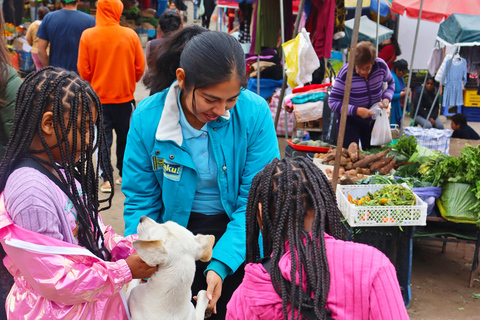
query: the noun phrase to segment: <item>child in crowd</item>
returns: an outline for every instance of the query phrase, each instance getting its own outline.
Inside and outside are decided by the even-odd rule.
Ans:
[[[59,68],[47,67],[26,77],[18,92],[13,130],[4,158],[0,164],[0,238],[3,248],[4,264],[15,280],[6,301],[8,319],[25,319],[128,319],[121,288],[133,278],[147,278],[158,269],[148,266],[134,251],[131,241],[115,234],[110,227],[104,226],[99,215],[98,182],[98,165],[93,162],[94,148],[106,148],[101,102],[91,86],[74,73]],[[98,162],[108,163],[105,167],[112,168],[100,152]],[[111,169],[104,173],[113,184]],[[94,125],[99,134],[94,138]],[[111,203],[112,194],[107,200]]]
[[[451,127],[454,131],[452,135],[452,138],[479,140],[480,138],[480,137],[476,131],[467,124],[467,119],[465,115],[463,114],[456,114],[451,117]]]
[[[254,177],[249,193],[246,214],[247,251],[246,256],[245,278],[227,305],[227,319],[297,319],[301,318],[316,319],[393,319],[397,320],[408,319],[394,267],[387,257],[375,248],[362,244],[338,240],[341,234],[341,215],[337,207],[335,194],[328,180],[312,162],[303,158],[286,159],[280,160],[275,159]],[[263,237],[263,253],[269,260],[258,263],[261,253],[259,242],[260,231]]]

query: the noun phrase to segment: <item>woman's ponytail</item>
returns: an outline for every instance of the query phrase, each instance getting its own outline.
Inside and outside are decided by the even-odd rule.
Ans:
[[[170,86],[176,78],[176,71],[180,66],[180,57],[187,43],[194,37],[209,30],[199,26],[193,25],[170,33],[163,38],[161,44],[155,48],[151,55],[154,60],[153,67],[146,72],[143,81],[146,87],[150,89],[152,94],[162,91]]]

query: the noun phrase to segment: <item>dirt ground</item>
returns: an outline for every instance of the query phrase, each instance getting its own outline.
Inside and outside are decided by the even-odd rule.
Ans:
[[[413,252],[412,279],[411,283],[412,293],[412,302],[408,312],[412,320],[435,319],[450,320],[473,320],[480,319],[480,298],[474,298],[474,294],[480,294],[480,268],[477,272],[473,288],[468,288],[469,280],[474,248],[473,244],[462,244],[448,243],[445,254],[441,254],[441,242],[414,241]],[[103,212],[102,216],[106,224],[110,224],[118,234],[124,234],[123,208],[124,196],[120,190],[120,186],[115,186],[116,191],[111,208]],[[137,103],[148,95],[147,91],[139,82],[135,95]],[[189,22],[192,21],[193,9],[190,1],[186,1],[189,8]],[[285,148],[285,139],[279,139],[280,149],[283,155]],[[469,123],[476,131],[480,133],[480,123]],[[450,128],[450,121],[443,117],[445,127]],[[112,163],[115,167],[116,159],[112,159]],[[408,125],[410,118],[404,122]],[[101,193],[101,197],[106,196]]]

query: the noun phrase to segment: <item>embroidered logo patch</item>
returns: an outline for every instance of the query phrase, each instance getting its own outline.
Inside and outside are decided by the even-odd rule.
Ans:
[[[163,166],[164,174],[165,177],[171,180],[175,181],[179,181],[180,179],[183,167],[183,166],[175,164],[167,163],[165,162]]]
[[[163,168],[164,164],[164,159],[156,156],[152,156],[152,158],[153,170],[156,171]]]

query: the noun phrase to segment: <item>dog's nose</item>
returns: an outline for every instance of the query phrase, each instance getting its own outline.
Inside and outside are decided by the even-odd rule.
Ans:
[[[147,215],[146,217],[145,215],[140,218],[140,223],[141,223],[147,219]]]

